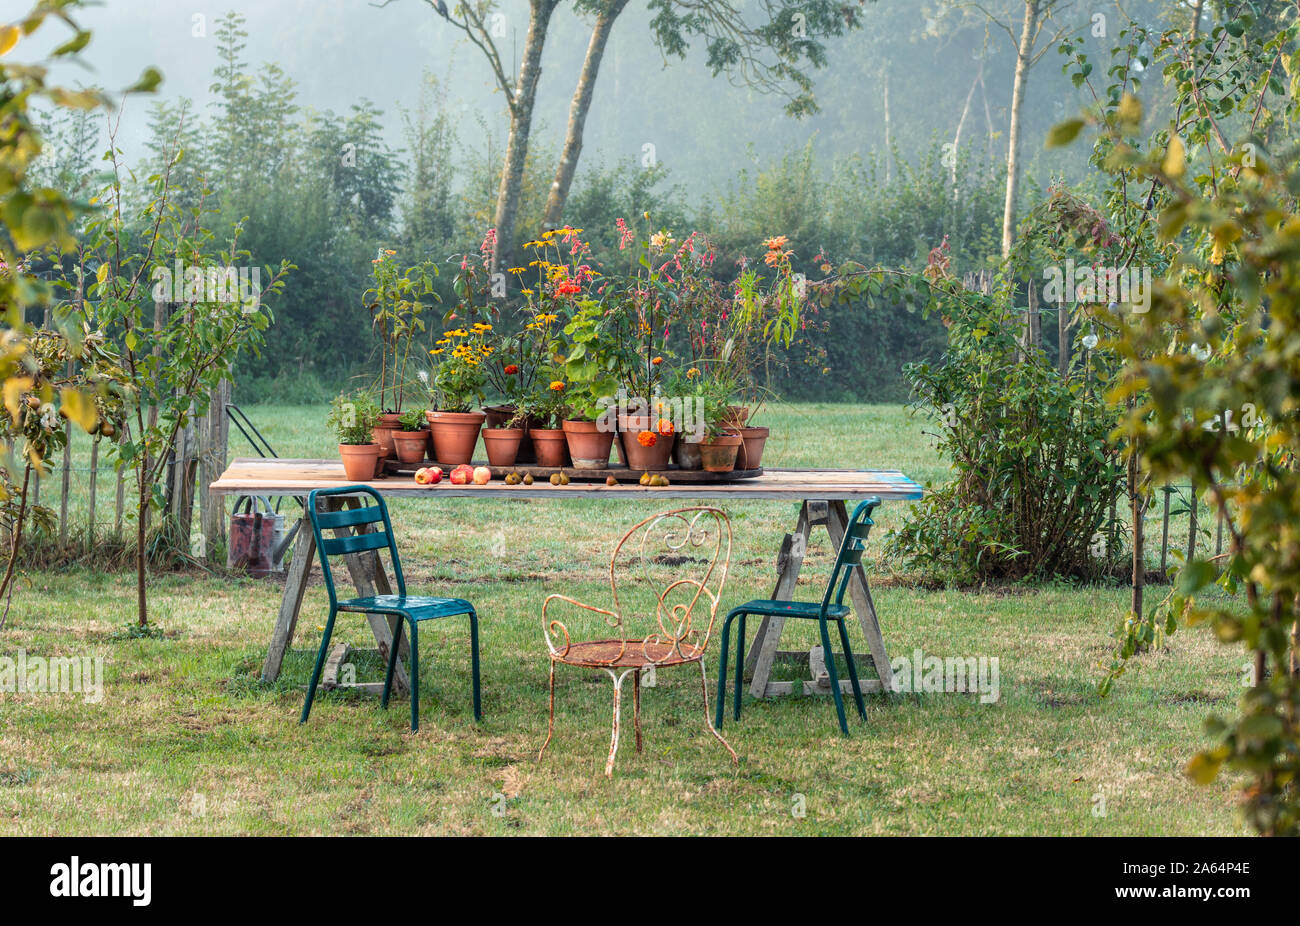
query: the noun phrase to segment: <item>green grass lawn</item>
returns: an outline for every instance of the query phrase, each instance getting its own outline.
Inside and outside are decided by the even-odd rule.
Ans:
[[[1095,690],[1128,594],[1125,588],[1052,586],[971,592],[922,590],[878,575],[876,599],[891,656],[998,657],[1001,699],[987,705],[971,694],[912,694],[869,697],[867,723],[851,719],[852,738],[840,737],[828,698],[746,700],[743,719],[722,730],[742,758],[738,772],[703,726],[698,672],[661,670],[657,687],[643,692],[645,751],[634,752],[629,699],[614,780],[602,776],[609,735],[610,685],[605,674],[561,670],[555,738],[543,764],[534,761],[547,727],[547,663],[539,613],[543,597],[555,591],[603,604],[605,561],[623,527],[656,509],[651,502],[485,500],[396,500],[392,505],[410,590],[472,598],[482,618],[484,722],[473,723],[469,694],[468,628],[457,620],[422,625],[422,730],[409,734],[405,700],[382,713],[375,699],[354,692],[321,695],[305,728],[296,723],[327,604],[318,580],[308,591],[295,645],[275,685],[257,678],[280,600],[282,583],[199,574],[160,575],[150,581],[153,620],[168,633],[164,639],[120,640],[115,633],[134,615],[134,576],[77,569],[22,574],[9,624],[0,634],[0,656],[101,656],[105,696],[96,704],[75,695],[0,694],[0,832],[7,834],[280,833],[1231,834],[1239,831],[1228,782],[1200,788],[1184,779],[1181,766],[1205,740],[1201,724],[1212,710],[1231,711],[1240,683],[1240,654],[1201,628],[1180,632],[1161,651],[1138,660],[1106,701]],[[945,477],[918,423],[897,406],[797,406],[771,409],[767,464],[898,468],[922,482]],[[726,504],[738,540],[723,607],[772,592],[775,549],[797,513],[791,503]],[[283,456],[333,456],[322,408],[257,407],[248,410]],[[800,596],[818,595],[832,556],[822,534],[805,565]],[[363,618],[343,616],[335,639],[373,646]],[[812,624],[786,631],[788,649],[815,643]],[[907,506],[895,502],[882,508],[882,531],[900,522]],[[381,678],[379,666],[359,659],[358,678]]]

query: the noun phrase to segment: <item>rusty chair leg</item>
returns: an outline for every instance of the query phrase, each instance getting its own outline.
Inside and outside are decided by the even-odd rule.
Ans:
[[[734,764],[738,767],[738,757],[735,751],[715,727],[710,716],[708,697],[707,677],[704,663],[701,658],[698,662],[701,671],[702,693],[704,709],[704,715],[706,726],[712,734],[729,752]]]
[[[556,682],[555,669],[555,660],[550,660],[549,685],[549,702],[548,725],[548,733],[546,739],[539,752],[537,761],[540,763],[549,744],[553,735],[555,700],[555,686]]]
[[[638,753],[642,753],[642,738],[641,721],[640,698],[640,687],[641,673],[638,669],[633,676],[634,725],[636,742],[636,749]]]
[[[619,742],[620,728],[621,686],[628,675],[635,670],[626,670],[620,676],[610,669],[606,669],[614,683],[613,716],[611,745],[607,761],[605,773],[607,777],[612,777],[615,760]]]

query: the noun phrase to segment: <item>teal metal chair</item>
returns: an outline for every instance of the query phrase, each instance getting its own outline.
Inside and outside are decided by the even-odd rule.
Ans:
[[[860,683],[845,624],[851,610],[843,601],[853,569],[859,566],[873,521],[870,516],[881,500],[873,497],[858,503],[849,520],[821,603],[773,600],[752,600],[731,610],[724,621],[721,642],[715,727],[720,729],[723,724],[730,633],[733,621],[739,619],[737,638],[734,701],[734,719],[740,720],[745,648],[745,628],[747,615],[783,617],[818,621],[825,664],[841,730],[847,736],[849,731],[829,634],[829,622],[837,625],[857,709],[864,721],[866,716]]]
[[[473,606],[464,599],[408,596],[386,505],[379,493],[364,484],[314,490],[309,494],[307,507],[330,601],[330,610],[299,723],[307,722],[327,654],[337,612],[391,615],[399,618],[389,654],[381,706],[387,708],[404,626],[409,629],[411,708],[411,731],[419,730],[419,681],[418,624],[424,621],[468,614],[470,623],[474,714],[476,721],[481,719],[480,673],[477,616]],[[386,547],[389,551],[398,594],[370,596],[339,601],[337,597],[329,557],[377,551]],[[318,498],[330,496],[363,496],[370,496],[375,504],[341,510],[318,511]],[[325,538],[321,531],[350,527],[354,532],[347,536]],[[381,525],[382,529],[367,529],[366,525]]]

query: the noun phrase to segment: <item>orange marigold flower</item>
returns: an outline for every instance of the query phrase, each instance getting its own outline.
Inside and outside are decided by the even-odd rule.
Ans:
[[[553,391],[562,391],[566,388],[566,384],[562,381],[552,381],[549,388]]]
[[[507,375],[514,375],[518,373],[518,366],[514,364],[509,364],[504,367],[503,372]]]
[[[655,366],[661,365],[663,362],[663,356],[657,356],[652,359],[651,363]]]
[[[647,448],[653,447],[657,441],[657,436],[654,432],[647,430],[641,430],[637,436],[637,440],[640,445]]]
[[[674,425],[670,419],[662,418],[657,421],[656,429],[661,436],[671,436],[675,431]]]

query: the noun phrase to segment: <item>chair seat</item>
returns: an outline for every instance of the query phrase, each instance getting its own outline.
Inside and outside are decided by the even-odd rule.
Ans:
[[[341,601],[338,605],[338,610],[351,612],[404,614],[416,621],[420,621],[470,613],[473,609],[471,604],[465,599],[404,595],[380,595]]]
[[[821,608],[820,603],[770,600],[755,599],[732,609],[733,613],[741,612],[757,615],[780,615],[780,616],[814,620],[819,619]],[[840,619],[850,614],[850,607],[832,604],[827,607],[827,617],[831,619]]]
[[[640,668],[672,666],[697,661],[701,658],[703,651],[702,647],[683,644],[676,650],[672,643],[648,642],[644,639],[614,640],[573,642],[562,655],[558,653],[552,655],[552,659],[565,664],[593,668]]]

